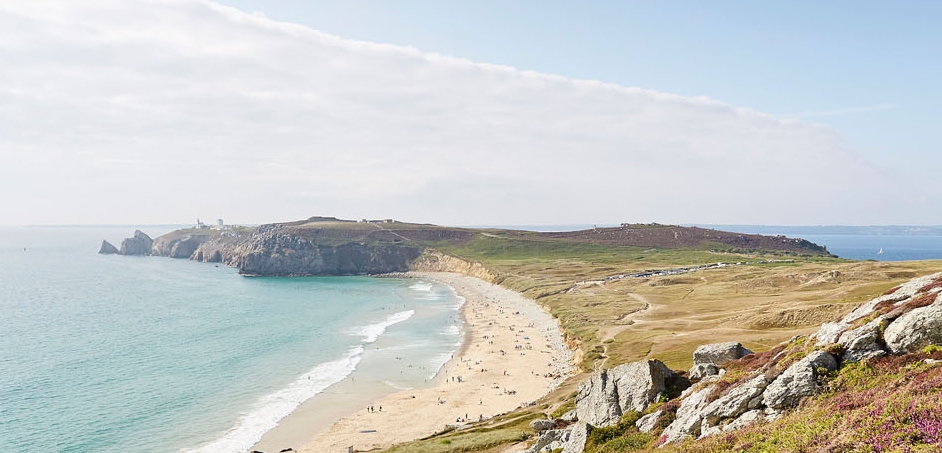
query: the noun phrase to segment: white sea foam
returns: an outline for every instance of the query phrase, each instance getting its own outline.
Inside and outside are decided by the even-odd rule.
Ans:
[[[460,327],[457,325],[451,325],[446,327],[442,330],[441,334],[446,335],[452,336],[456,336],[460,334]]]
[[[426,283],[422,281],[413,284],[409,286],[409,290],[410,289],[417,291],[426,292],[430,292],[432,288],[433,285],[431,284]]]
[[[378,323],[365,326],[354,333],[363,337],[364,344],[369,344],[375,342],[385,331],[388,327],[404,321],[408,319],[414,314],[414,310],[409,310],[407,311],[399,312],[389,316],[383,321]]]
[[[237,453],[246,452],[260,440],[264,434],[274,428],[278,422],[290,413],[303,402],[321,392],[329,386],[343,379],[355,370],[362,357],[364,350],[361,345],[350,350],[343,358],[333,361],[319,364],[284,388],[274,393],[262,397],[249,412],[238,419],[235,425],[231,428],[219,439],[194,449],[185,449],[180,451],[186,453]]]
[[[443,353],[432,359],[432,365],[431,369],[434,370],[428,377],[430,379],[434,378],[441,370],[444,365],[455,355],[450,352],[446,352],[448,353]]]

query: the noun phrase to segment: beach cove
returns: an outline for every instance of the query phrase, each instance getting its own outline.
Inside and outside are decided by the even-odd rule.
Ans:
[[[464,340],[458,351],[444,364],[427,387],[390,392],[390,388],[365,387],[347,378],[308,400],[280,422],[276,428],[268,432],[252,449],[269,452],[290,448],[303,452],[346,453],[351,446],[356,451],[376,450],[430,435],[448,428],[488,419],[535,401],[555,388],[573,372],[571,351],[567,348],[556,320],[536,303],[519,294],[476,278],[450,273],[425,273],[411,272],[405,276],[434,281],[450,286],[464,301],[461,312]]]

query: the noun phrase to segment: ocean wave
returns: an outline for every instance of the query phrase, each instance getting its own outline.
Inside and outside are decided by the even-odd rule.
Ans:
[[[426,292],[430,292],[432,288],[432,286],[434,285],[423,282],[420,281],[409,286],[409,290],[410,289],[417,291]]]
[[[266,433],[275,427],[279,421],[289,414],[303,402],[321,392],[329,386],[342,380],[355,370],[362,357],[364,348],[359,346],[349,350],[343,358],[329,362],[319,364],[284,388],[274,393],[262,397],[249,412],[238,419],[235,425],[231,428],[219,439],[194,449],[183,449],[180,453],[238,453],[250,450],[262,437]]]
[[[459,326],[457,325],[450,325],[441,330],[441,334],[444,335],[454,336],[459,335],[461,330]]]
[[[430,368],[435,371],[431,373],[428,377],[430,379],[434,378],[438,374],[442,368],[447,362],[453,358],[454,354],[455,353],[449,352],[439,354],[437,357],[432,359],[433,366]]]
[[[378,323],[365,326],[356,331],[354,334],[362,336],[364,340],[364,344],[369,344],[375,342],[385,331],[388,327],[404,321],[408,319],[414,314],[414,310],[409,310],[407,311],[399,312],[389,316],[383,321]]]

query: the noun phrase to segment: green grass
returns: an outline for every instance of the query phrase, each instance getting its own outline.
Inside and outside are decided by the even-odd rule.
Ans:
[[[541,413],[521,411],[506,415],[465,430],[449,432],[424,439],[395,446],[385,451],[389,453],[456,453],[484,451],[502,445],[527,439],[535,434],[529,426],[529,422],[535,419],[546,417]]]

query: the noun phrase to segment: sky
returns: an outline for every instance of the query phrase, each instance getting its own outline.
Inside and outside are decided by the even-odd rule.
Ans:
[[[942,62],[934,55],[942,40],[934,20],[942,10],[938,2],[691,2],[425,1],[151,0],[39,1],[0,3],[0,211],[0,224],[163,224],[222,218],[231,223],[263,223],[326,215],[347,218],[387,218],[451,225],[575,224],[635,222],[796,225],[942,224],[940,139]]]

